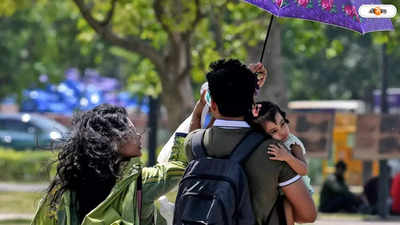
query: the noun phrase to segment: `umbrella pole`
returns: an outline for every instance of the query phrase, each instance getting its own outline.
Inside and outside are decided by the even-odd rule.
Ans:
[[[260,59],[259,63],[260,62],[262,63],[265,50],[266,46],[269,36],[271,30],[272,24],[274,17],[274,15],[271,15],[270,21],[269,23],[267,32],[264,43]]]

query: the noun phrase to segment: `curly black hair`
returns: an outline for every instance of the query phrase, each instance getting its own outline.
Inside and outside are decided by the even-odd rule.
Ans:
[[[245,65],[236,59],[230,59],[228,60],[222,59],[215,62],[210,65],[211,71],[207,73],[207,77],[211,98],[218,106],[219,112],[224,116],[234,117],[245,116],[249,114],[254,101],[253,97],[257,86],[257,79],[255,74]]]
[[[118,153],[118,148],[132,132],[126,110],[122,107],[115,106],[107,104],[102,104],[89,111],[75,114],[72,121],[72,129],[70,135],[63,142],[61,152],[59,152],[57,162],[57,172],[55,177],[49,186],[46,198],[50,198],[50,203],[51,209],[55,209],[63,194],[67,190],[72,191],[76,193],[76,202],[72,203],[78,205],[78,216],[81,222],[85,215],[89,212],[105,199],[114,185],[119,175],[120,164],[124,161]]]
[[[264,122],[269,121],[276,123],[276,122],[275,118],[277,113],[281,114],[282,118],[284,119],[285,123],[289,123],[289,120],[287,119],[286,112],[281,109],[278,105],[272,102],[268,101],[261,101],[254,104],[259,105],[261,105],[261,108],[259,109],[258,116],[252,118],[253,121],[252,125],[254,125],[257,130],[263,129],[263,126]]]

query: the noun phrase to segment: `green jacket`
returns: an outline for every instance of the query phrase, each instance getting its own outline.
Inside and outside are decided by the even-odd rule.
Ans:
[[[141,225],[150,225],[156,223],[157,213],[154,203],[159,197],[165,194],[178,184],[183,175],[187,162],[183,147],[184,137],[176,137],[170,158],[167,163],[158,164],[153,167],[140,168],[140,160],[136,158],[132,160],[122,168],[123,174],[117,182],[105,200],[85,216],[82,225],[139,225],[139,219],[136,195],[137,179],[140,169],[142,172],[142,180],[143,184],[142,195],[142,218]],[[31,225],[78,225],[78,218],[76,209],[74,204],[71,204],[75,197],[75,192],[66,191],[63,195],[61,200],[56,210],[49,210],[49,202],[41,200]]]

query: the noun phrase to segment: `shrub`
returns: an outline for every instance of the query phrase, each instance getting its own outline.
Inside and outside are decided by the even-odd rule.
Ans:
[[[7,182],[11,181],[26,182],[47,182],[51,180],[54,176],[56,172],[56,165],[57,164],[53,163],[57,158],[58,151],[38,150],[28,150],[20,151],[22,150],[5,149],[0,147],[0,181]],[[148,165],[147,164],[148,158],[148,153],[146,149],[142,149],[143,153],[141,159],[144,166]],[[157,148],[157,152],[159,152],[161,148]]]
[[[54,163],[51,167],[51,163],[55,160],[57,156],[57,152],[53,151],[41,151],[37,150],[33,151],[28,150],[24,151],[17,151],[10,149],[6,149],[0,148],[0,181],[14,181],[35,182],[39,182],[49,181],[52,175],[54,175],[55,167]]]

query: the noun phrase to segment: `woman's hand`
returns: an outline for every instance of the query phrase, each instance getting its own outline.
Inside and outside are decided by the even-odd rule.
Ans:
[[[260,89],[263,86],[267,78],[267,71],[263,64],[259,62],[255,64],[251,64],[250,63],[249,68],[253,73],[257,74],[257,79],[258,79],[257,83]]]
[[[197,102],[193,110],[192,115],[192,119],[190,124],[189,131],[190,132],[194,130],[202,128],[201,127],[201,116],[203,109],[204,108],[206,104],[205,97],[206,91],[203,91],[203,92],[200,98]]]
[[[272,160],[285,161],[289,161],[291,156],[291,155],[289,152],[282,144],[278,143],[276,144],[272,144],[268,146],[267,154],[272,155],[272,156],[268,158]]]
[[[200,119],[201,117],[202,112],[204,107],[205,107],[206,103],[205,96],[207,91],[203,91],[203,93],[201,95],[199,100],[197,101],[193,111],[193,116],[194,116]]]

